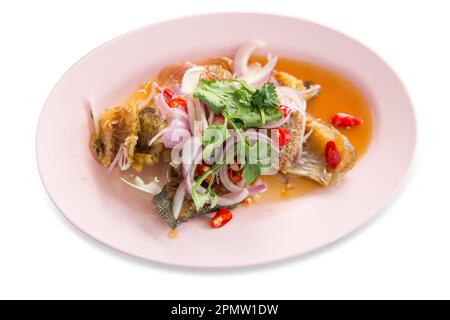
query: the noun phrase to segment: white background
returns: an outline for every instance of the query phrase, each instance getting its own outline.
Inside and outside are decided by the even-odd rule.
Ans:
[[[199,299],[214,298],[232,299],[248,298],[450,298],[450,173],[450,52],[448,31],[450,26],[448,1],[327,1],[243,0],[174,1],[2,1],[0,5],[0,169],[0,298],[188,298]],[[49,199],[42,186],[37,171],[34,146],[35,132],[41,107],[56,82],[69,67],[85,54],[111,38],[146,24],[188,14],[215,11],[260,11],[294,15],[332,27],[362,41],[385,59],[403,79],[416,108],[419,130],[418,148],[412,170],[397,198],[370,224],[338,243],[307,256],[261,267],[229,271],[197,271],[173,268],[143,262],[112,251],[83,235],[62,218]]]

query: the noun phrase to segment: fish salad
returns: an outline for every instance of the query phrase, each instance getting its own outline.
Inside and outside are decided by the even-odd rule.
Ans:
[[[265,42],[254,40],[241,46],[232,59],[228,57],[216,57],[201,63],[184,62],[166,67],[152,80],[146,83],[125,103],[97,114],[92,109],[93,131],[90,147],[96,159],[110,171],[134,169],[138,172],[145,166],[152,166],[162,163],[167,165],[168,181],[163,187],[157,178],[147,184],[138,176],[132,181],[121,178],[127,184],[152,195],[152,202],[156,211],[172,230],[197,216],[213,212],[210,227],[219,228],[231,221],[233,208],[256,197],[263,197],[269,186],[260,178],[266,175],[289,175],[308,179],[324,187],[340,184],[343,177],[354,165],[357,160],[356,149],[340,128],[349,129],[363,125],[363,120],[355,115],[339,112],[328,121],[312,117],[308,112],[308,103],[315,99],[320,99],[321,83],[311,83],[277,68],[278,57],[269,54],[263,63],[249,62],[254,51],[265,47]]]

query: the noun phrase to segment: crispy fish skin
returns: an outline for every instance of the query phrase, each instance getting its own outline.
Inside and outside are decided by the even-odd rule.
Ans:
[[[229,71],[220,65],[218,65],[212,64],[214,65],[209,65],[204,68],[206,68],[205,72],[201,74],[201,79],[209,80],[210,79],[215,79],[226,80],[233,79],[233,74]]]
[[[99,131],[92,141],[92,148],[97,159],[106,167],[110,165],[118,151],[122,143],[123,143],[130,159],[132,159],[134,155],[134,150],[138,139],[137,135],[140,129],[140,125],[137,106],[134,104],[129,104],[109,109],[101,113],[98,120],[99,122]]]
[[[353,167],[357,160],[357,154],[355,149],[347,137],[341,133],[331,125],[320,120],[314,119],[308,119],[306,127],[307,132],[313,131],[305,143],[302,154],[302,163],[295,165],[287,170],[288,173],[308,178],[326,187],[340,183],[344,175]],[[333,170],[327,166],[324,155],[326,144],[330,141],[334,141],[340,154],[341,160],[337,168]]]
[[[202,78],[211,79],[231,79],[233,76],[232,72],[233,70],[232,66],[233,62],[231,58],[219,56],[214,58],[209,59],[200,63],[200,65],[206,67],[206,71],[202,74]],[[161,88],[170,88],[178,84],[181,82],[185,71],[195,65],[189,61],[183,61],[185,62],[170,65],[161,70],[155,79]]]
[[[179,216],[176,220],[173,214],[173,200],[177,189],[180,183],[184,183],[177,171],[171,167],[170,172],[170,180],[164,187],[161,192],[153,197],[152,202],[157,212],[168,225],[172,229],[176,229],[179,225],[188,221],[195,217],[217,211],[220,207],[211,208],[207,205],[198,211],[196,209],[193,201],[189,197],[185,196]],[[219,194],[223,194],[223,190],[214,190]],[[231,207],[226,207],[230,209]]]
[[[280,85],[285,86],[298,90],[302,90],[306,89],[306,88],[303,81],[290,74],[286,72],[278,71],[273,72],[273,77],[277,80]]]
[[[273,76],[281,86],[286,86],[296,90],[299,91],[305,90],[309,88],[313,83],[309,81],[304,81],[286,72],[278,71],[273,72]],[[315,91],[317,92],[310,93],[303,96],[303,97],[306,101],[310,101],[311,100],[318,95],[319,91]]]
[[[139,114],[140,129],[134,157],[135,162],[148,165],[154,165],[160,162],[166,149],[162,141],[160,140],[155,141],[149,148],[148,144],[153,137],[167,126],[167,122],[158,116],[153,108],[147,108],[142,110]]]

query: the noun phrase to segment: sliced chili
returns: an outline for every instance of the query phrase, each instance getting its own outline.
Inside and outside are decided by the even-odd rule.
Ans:
[[[173,97],[174,93],[171,89],[166,88],[166,89],[163,90],[163,96],[167,99],[171,99]]]
[[[185,99],[181,98],[175,98],[167,100],[167,104],[172,108],[179,108],[187,112],[187,103]]]
[[[291,110],[288,106],[283,105],[279,105],[278,108],[282,113],[283,111],[283,115],[285,115],[282,117],[286,117],[288,116]]]
[[[348,128],[356,126],[363,124],[363,120],[361,118],[345,113],[338,113],[332,118],[332,122],[333,126],[338,127],[344,127]]]
[[[215,216],[214,216],[210,222],[211,227],[214,228],[220,228],[222,227],[229,222],[232,218],[232,212],[226,209],[219,209]]]
[[[210,168],[211,167],[204,163],[199,163],[196,168],[196,172],[198,176],[202,176],[205,172],[206,173]],[[204,180],[202,184],[205,186],[210,184],[211,179],[211,175]]]
[[[280,147],[287,144],[292,140],[292,136],[289,130],[287,129],[278,128],[277,131],[278,131],[279,139],[279,145]]]
[[[334,141],[330,141],[326,143],[325,152],[325,158],[327,165],[333,169],[337,168],[341,160],[340,154]]]

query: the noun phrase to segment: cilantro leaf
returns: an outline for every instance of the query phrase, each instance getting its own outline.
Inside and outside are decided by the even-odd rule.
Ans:
[[[202,194],[193,188],[192,193],[192,199],[195,205],[197,211],[199,210],[205,205],[209,198],[209,194],[207,193]]]
[[[246,82],[242,80],[201,80],[193,96],[204,102],[215,114],[222,114],[226,115],[239,127],[247,128],[254,127],[260,127],[269,122],[278,120],[282,118],[283,114],[278,108],[279,102],[275,88],[272,84],[266,84],[260,89],[256,89]]]
[[[194,93],[194,97],[197,98],[203,102],[216,114],[221,114],[225,112],[231,108],[236,108],[239,103],[239,99],[236,99],[235,93],[237,89],[233,82],[213,79],[211,80],[207,80],[201,79],[199,85]]]
[[[252,105],[259,108],[269,111],[277,108],[280,104],[280,102],[277,95],[275,86],[270,83],[265,85],[253,93],[252,98]]]
[[[225,118],[225,122],[221,125],[212,125],[208,127],[205,131],[203,135],[202,141],[205,148],[202,155],[206,158],[209,158],[215,149],[221,147],[224,142],[230,137],[227,126],[227,121]]]
[[[191,190],[192,194],[192,199],[195,205],[197,211],[204,207],[204,206],[208,200],[211,200],[211,204],[217,205],[217,197],[216,193],[211,190],[213,180],[214,182],[215,175],[218,171],[225,164],[216,164],[196,180]],[[204,180],[210,176],[212,176],[208,188],[205,193],[201,193],[197,191]]]
[[[253,183],[261,173],[261,169],[259,165],[257,164],[246,164],[243,170],[243,177],[246,183],[249,184]]]

